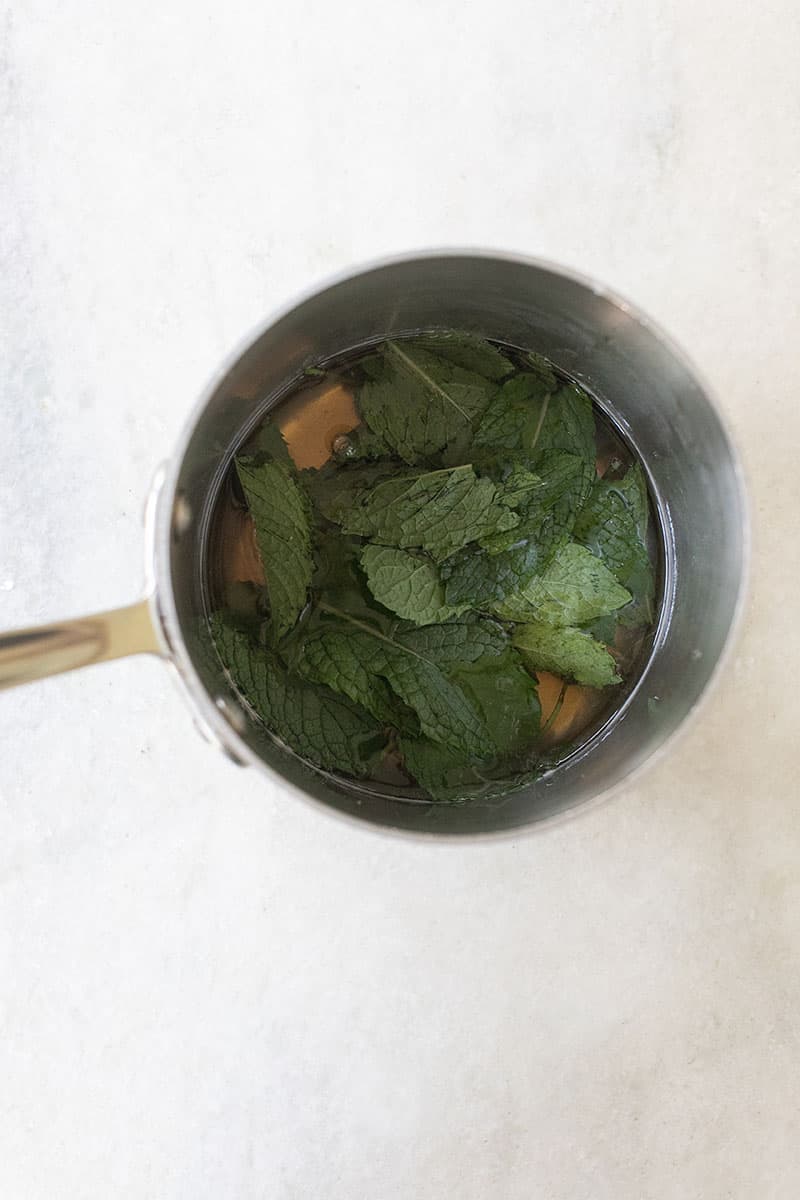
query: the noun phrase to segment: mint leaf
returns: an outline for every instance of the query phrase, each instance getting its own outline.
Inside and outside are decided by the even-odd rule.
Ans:
[[[467,610],[468,605],[454,607],[446,604],[443,584],[436,565],[428,556],[392,547],[369,544],[362,550],[361,561],[371,593],[378,602],[404,619],[422,625],[445,621]]]
[[[543,456],[538,468],[538,479],[520,494],[517,475],[512,485],[519,524],[509,532],[494,535],[484,540],[485,550],[478,552],[471,548],[460,551],[441,565],[441,574],[445,584],[445,602],[453,606],[470,603],[475,607],[483,607],[503,601],[510,594],[521,591],[537,572],[543,572],[558,548],[569,540],[577,515],[590,489],[594,475],[593,469],[578,456],[556,451]],[[502,484],[498,490],[502,500]]]
[[[571,627],[555,627],[540,621],[535,621],[516,627],[513,636],[513,643],[529,670],[545,670],[567,679],[572,679],[579,683],[599,688],[620,682],[615,661],[607,649],[582,630]]]
[[[329,521],[340,523],[346,513],[350,511],[359,495],[365,493],[379,482],[396,476],[399,465],[395,462],[382,460],[377,462],[368,462],[338,467],[331,463],[319,468],[307,468],[300,473],[300,477],[310,496],[316,509]]]
[[[609,489],[618,491],[623,497],[636,524],[640,538],[644,544],[646,538],[649,520],[649,498],[643,470],[641,464],[637,463],[630,467],[623,478],[616,480],[605,480]]]
[[[514,369],[512,362],[497,348],[477,335],[461,332],[444,331],[420,334],[414,340],[414,344],[434,352],[441,357],[471,372],[489,380],[497,381],[510,374]]]
[[[394,693],[417,714],[422,734],[469,757],[486,757],[493,753],[493,745],[480,715],[458,686],[450,681],[436,663],[434,653],[426,654],[408,647],[399,638],[381,633],[364,622],[351,619],[347,614],[322,606],[324,611],[339,619],[322,625],[306,639],[298,665],[300,670],[309,677],[360,700],[368,693],[364,676],[375,675],[384,678]]]
[[[509,472],[505,482],[498,486],[498,499],[502,502],[505,497],[519,515],[519,523],[509,531],[492,536],[485,541],[487,548],[496,552],[525,536],[535,539],[539,546],[541,570],[558,547],[569,539],[577,517],[589,494],[596,477],[594,467],[576,455],[560,451],[549,451],[538,461],[535,473],[519,469],[519,461]]]
[[[490,763],[470,761],[446,747],[422,737],[403,735],[399,743],[406,770],[436,802],[458,802],[479,799],[484,803],[507,794],[509,790],[529,782],[535,775],[531,768],[540,731],[541,715],[535,679],[525,670],[514,651],[507,647],[500,655],[487,655],[470,664],[459,667],[454,676],[482,714],[495,743],[496,755]]]
[[[225,581],[222,590],[222,595],[229,622],[239,628],[252,632],[257,641],[263,641],[262,631],[269,618],[268,601],[265,588],[250,581],[232,580]]]
[[[374,433],[380,436],[409,464],[416,464],[440,450],[465,429],[470,429],[496,391],[493,383],[414,343],[415,342],[385,342],[382,359],[365,364],[367,378],[358,391],[357,399],[362,416]]]
[[[485,654],[470,663],[458,666],[452,676],[475,705],[482,716],[501,758],[515,757],[530,749],[538,737],[541,723],[541,714],[536,681],[523,666],[514,650],[507,643],[500,653]]]
[[[509,637],[501,625],[492,620],[471,614],[458,620],[451,620],[446,623],[419,628],[398,630],[395,637],[407,648],[424,657],[449,674],[455,669],[474,663],[479,659],[493,658],[503,654],[509,645]]]
[[[307,678],[324,684],[358,704],[384,724],[395,724],[398,705],[388,683],[375,671],[376,658],[371,644],[345,630],[320,627],[305,637],[297,648],[298,653],[293,665]]]
[[[379,482],[373,489],[357,494],[351,508],[340,517],[345,532],[365,536],[380,544],[427,550],[434,558],[444,559],[468,542],[508,530],[519,522],[517,516],[497,502],[495,486],[489,479],[477,477],[470,465],[408,475]]]
[[[615,643],[617,628],[617,613],[613,612],[582,625],[583,630],[596,640],[609,646]]]
[[[512,451],[525,455],[534,465],[542,455],[552,451],[561,451],[577,455],[585,462],[594,464],[596,456],[594,414],[590,396],[575,385],[564,385],[552,392],[547,389],[540,376],[528,373],[519,375],[504,384],[497,397],[484,412],[475,434],[474,445],[479,448]]]
[[[319,688],[290,676],[274,653],[254,644],[246,633],[233,628],[217,615],[211,620],[211,631],[221,660],[237,690],[272,732],[300,756],[317,766],[358,776],[367,774],[379,744],[379,728],[374,720],[359,708],[325,688]]]
[[[596,456],[594,416],[591,399],[585,391],[569,383],[544,400],[540,417],[540,424],[531,450],[537,457],[550,451],[562,451],[577,455],[594,467]]]
[[[236,458],[236,468],[255,527],[257,545],[264,569],[275,635],[277,640],[294,625],[305,604],[313,568],[309,505],[305,494],[298,483],[292,465],[282,461],[259,462],[257,458]]]
[[[368,588],[360,563],[360,558],[363,544],[360,539],[346,536],[335,529],[327,529],[317,540],[315,551],[315,569],[311,585],[312,595],[322,598],[335,607],[344,609],[354,616],[366,617],[374,621],[378,616],[377,607]],[[315,615],[315,610],[311,610],[295,629],[294,633],[301,641],[310,622]],[[388,628],[392,625],[392,618],[386,613],[384,619]]]
[[[403,736],[400,740],[399,747],[403,757],[403,765],[408,774],[414,778],[419,786],[437,802],[453,802],[468,798],[480,786],[481,781],[469,763],[465,763],[463,755],[428,739]]]
[[[540,552],[534,539],[521,538],[518,545],[493,553],[471,547],[463,550],[441,565],[441,575],[445,585],[445,604],[454,607],[466,606],[484,608],[502,600],[508,595],[519,590],[531,579],[540,561]]]
[[[403,736],[400,740],[400,749],[403,754],[405,769],[432,798],[436,803],[457,805],[470,803],[486,807],[496,803],[503,804],[509,795],[537,779],[541,773],[540,767],[523,764],[522,769],[511,774],[506,770],[496,778],[481,765],[474,766],[467,764],[443,747],[424,739]]]
[[[556,626],[583,625],[620,608],[629,602],[631,594],[617,583],[613,574],[585,547],[571,542],[560,548],[544,573],[531,579],[526,586],[494,607],[497,614],[506,620],[519,621],[540,620]]]
[[[534,499],[533,493],[538,491],[544,486],[542,476],[530,470],[526,460],[510,460],[493,458],[484,460],[480,467],[480,472],[498,480],[498,501],[511,508],[527,510],[528,504]]]
[[[272,418],[266,418],[247,442],[248,456],[255,456],[259,454],[267,455],[271,459],[290,464],[292,460],[286,443],[279,427]]]
[[[585,507],[575,525],[574,537],[602,561],[632,596],[631,602],[619,615],[622,624],[633,627],[651,623],[654,616],[654,573],[646,543],[648,516],[648,502],[646,485],[641,467],[637,464],[620,480],[598,480],[593,487]]]
[[[505,383],[497,396],[484,413],[476,430],[473,445],[478,448],[501,449],[531,453],[537,439],[543,415],[543,405],[549,394],[547,387],[539,377],[533,374],[521,374]]]
[[[558,381],[551,364],[544,356],[535,352],[527,352],[523,357],[529,372],[535,376],[543,385],[545,391],[552,392],[556,390]]]

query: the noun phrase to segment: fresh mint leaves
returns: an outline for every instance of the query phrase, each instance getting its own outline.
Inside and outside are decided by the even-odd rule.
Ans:
[[[500,654],[484,654],[472,662],[459,664],[451,677],[462,688],[481,714],[494,743],[505,759],[523,753],[532,745],[531,731],[539,729],[541,714],[536,681],[524,667],[513,647],[507,644]]]
[[[427,550],[435,560],[443,560],[468,543],[514,529],[520,519],[498,500],[495,485],[488,478],[478,478],[470,465],[390,478],[356,496],[353,506],[339,517],[345,532],[365,536],[377,544]]]
[[[538,428],[532,449],[537,458],[550,451],[561,451],[578,455],[593,468],[595,464],[595,433],[594,416],[591,401],[586,393],[574,385],[565,385],[547,397],[543,403]]]
[[[310,507],[305,493],[299,485],[292,464],[279,458],[260,462],[257,458],[239,458],[236,463],[237,473],[253,519],[260,556],[264,565],[275,637],[279,638],[292,628],[305,604],[313,569],[311,546]]]
[[[536,673],[543,670],[592,689],[617,686],[631,666],[621,649],[654,618],[654,573],[647,547],[648,495],[641,467],[633,466],[620,478],[596,478],[595,415],[589,396],[539,355],[505,352],[474,334],[438,331],[387,341],[345,369],[363,424],[332,439],[332,457],[322,468],[296,471],[275,421],[264,421],[235,465],[252,522],[267,585],[227,582],[210,627],[218,656],[245,703],[275,737],[313,767],[380,780],[386,763],[400,762],[410,781],[436,802],[465,802],[499,796],[535,774],[542,720]]]
[[[513,373],[515,369],[512,361],[493,345],[481,337],[470,333],[447,331],[442,331],[419,335],[415,340],[416,345],[430,351],[460,367],[487,380],[498,381]]]
[[[552,375],[543,377],[540,373],[527,372],[518,375],[504,383],[496,400],[484,414],[476,430],[473,445],[479,448],[503,449],[523,455],[534,464],[546,452],[559,450],[578,455],[594,467],[595,455],[595,428],[591,400],[585,392],[573,385],[558,387]]]
[[[444,621],[469,609],[469,605],[452,606],[446,603],[444,586],[436,563],[425,554],[392,547],[366,543],[361,555],[361,561],[371,593],[380,604],[403,619],[423,625]]]
[[[631,593],[631,603],[620,615],[620,620],[625,626],[634,627],[652,623],[654,614],[654,573],[647,547],[648,503],[646,486],[641,466],[637,464],[630,468],[622,479],[601,479],[595,483],[575,526],[575,537],[604,563],[622,586]]]
[[[594,640],[589,633],[575,627],[556,627],[543,621],[535,621],[517,626],[513,639],[513,645],[518,650],[527,666],[534,671],[545,670],[581,684],[601,688],[621,681],[621,677],[617,674],[615,661],[607,648]]]
[[[379,726],[363,709],[352,704],[332,690],[311,686],[302,679],[289,673],[276,654],[259,646],[246,634],[217,616],[212,623],[212,634],[219,654],[235,686],[256,713],[278,738],[311,764],[357,776],[368,774],[380,745]]]
[[[385,681],[398,698],[417,715],[422,733],[429,739],[472,758],[491,758],[494,748],[487,729],[478,711],[461,689],[450,681],[438,663],[435,649],[411,646],[399,635],[385,634],[361,621],[353,621],[343,613],[334,613],[338,620],[322,625],[306,641],[298,666],[302,673],[343,693],[377,715],[371,681],[375,677]]]
[[[497,390],[494,382],[452,362],[448,357],[409,341],[388,341],[357,394],[359,407],[366,424],[390,446],[407,464],[420,464],[471,427],[490,402]]]
[[[623,607],[631,600],[631,593],[619,585],[611,571],[586,548],[575,543],[568,543],[559,550],[546,570],[540,575],[536,576],[519,592],[508,597],[494,608],[497,615],[512,621],[540,620],[555,626],[584,625]]]
[[[524,488],[520,486],[519,463],[513,465],[508,475],[510,492],[508,500],[519,520],[510,530],[480,539],[480,548],[467,547],[442,564],[441,572],[445,585],[445,600],[448,605],[472,604],[482,608],[492,608],[509,596],[524,589],[537,573],[544,573],[557,549],[569,540],[578,513],[592,486],[593,471],[579,455],[554,450],[542,456],[535,477],[528,472]]]
[[[538,438],[549,401],[550,392],[545,382],[537,374],[523,373],[506,382],[502,387],[494,403],[485,412],[475,432],[473,444],[476,448],[487,448],[532,454]]]

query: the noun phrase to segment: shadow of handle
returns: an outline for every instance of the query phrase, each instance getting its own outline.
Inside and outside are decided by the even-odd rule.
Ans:
[[[133,605],[93,615],[0,634],[0,690],[98,663],[140,653],[165,654],[154,619],[149,598],[145,598]]]

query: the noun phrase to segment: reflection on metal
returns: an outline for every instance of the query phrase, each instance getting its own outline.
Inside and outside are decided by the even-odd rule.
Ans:
[[[129,606],[93,615],[10,632],[0,636],[0,689],[8,688],[44,677],[58,674],[97,663],[140,653],[163,654],[148,598]]]

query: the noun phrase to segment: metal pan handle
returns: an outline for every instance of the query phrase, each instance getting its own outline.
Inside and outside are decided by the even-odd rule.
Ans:
[[[150,598],[146,597],[135,604],[93,615],[0,634],[0,690],[98,663],[140,653],[150,653],[161,655],[165,653],[154,618]]]

